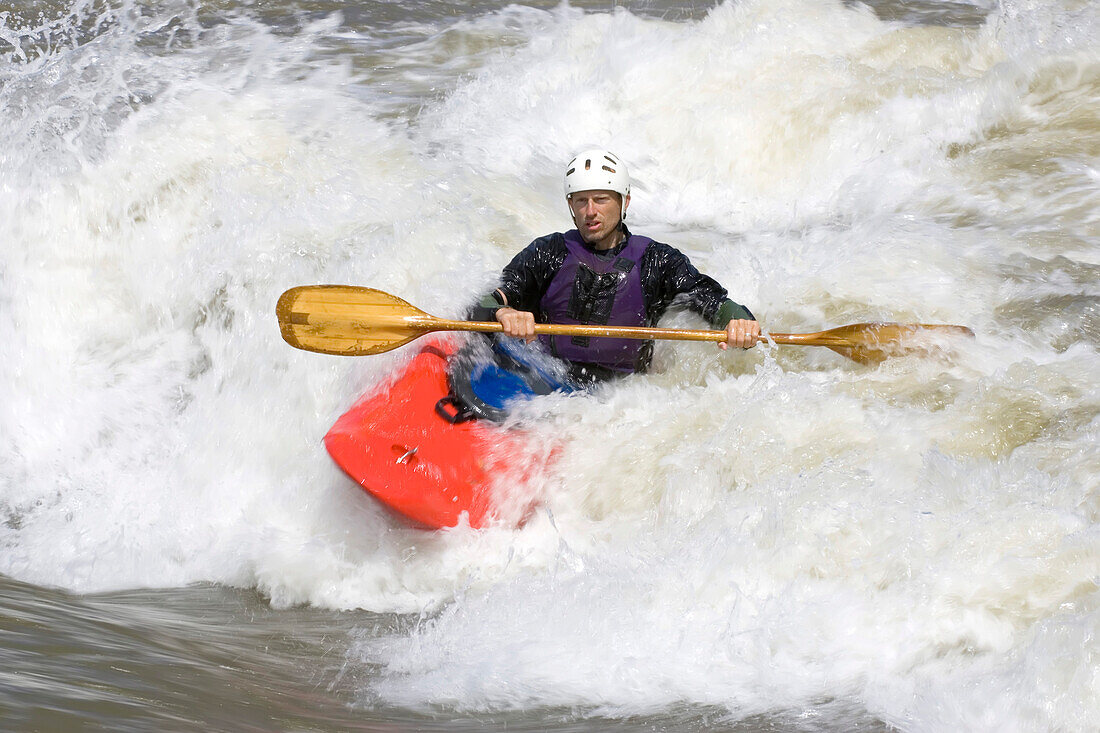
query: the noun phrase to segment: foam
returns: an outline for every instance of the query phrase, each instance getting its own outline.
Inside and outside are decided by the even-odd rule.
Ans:
[[[1081,729],[1098,715],[1088,687],[1088,630],[1095,614],[1097,349],[1086,323],[1094,291],[1096,171],[1079,144],[1095,89],[1095,33],[1056,42],[1044,13],[1092,28],[1089,8],[1003,6],[980,28],[915,27],[881,20],[862,6],[788,0],[721,4],[699,22],[676,23],[629,14],[516,8],[411,27],[401,73],[359,67],[329,52],[342,43],[369,60],[396,53],[366,28],[351,33],[336,17],[278,33],[240,12],[206,28],[187,15],[120,5],[93,40],[9,54],[0,87],[5,168],[0,207],[0,336],[7,347],[0,365],[0,572],[30,582],[85,591],[209,582],[260,588],[274,603],[426,614],[414,630],[363,639],[348,661],[382,670],[365,685],[364,700],[476,710],[572,705],[625,717],[687,703],[717,706],[736,718],[767,710],[813,708],[830,697],[912,730],[1013,725]],[[380,383],[407,354],[345,360],[293,351],[279,339],[273,304],[284,288],[314,282],[361,283],[388,290],[441,317],[457,316],[526,240],[567,225],[556,169],[575,149],[594,142],[618,151],[639,179],[631,214],[638,230],[681,246],[775,331],[813,330],[873,318],[966,323],[979,337],[946,360],[899,359],[870,370],[823,350],[778,347],[729,356],[696,344],[660,344],[654,373],[584,396],[548,398],[518,420],[562,457],[522,490],[543,495],[544,505],[524,528],[430,534],[399,528],[329,463],[319,437],[363,390]],[[449,68],[434,63],[456,47],[461,57]],[[672,314],[670,325],[698,326],[692,315]]]

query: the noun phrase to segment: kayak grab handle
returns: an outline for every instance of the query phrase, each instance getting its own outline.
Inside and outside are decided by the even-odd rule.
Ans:
[[[450,394],[437,401],[435,408],[436,413],[442,418],[451,424],[457,424],[465,422],[475,418],[476,414],[467,407],[455,399]]]

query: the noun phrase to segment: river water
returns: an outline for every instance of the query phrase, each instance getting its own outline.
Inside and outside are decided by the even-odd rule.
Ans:
[[[1100,715],[1100,8],[1082,0],[845,3],[815,0],[532,2],[2,0],[0,23],[0,728],[8,730],[382,730],[1085,731]],[[812,331],[870,319],[966,324],[977,338],[868,368],[823,349],[772,346],[734,354],[697,344],[659,343],[653,372],[583,395],[546,397],[518,417],[532,448],[499,483],[514,496],[538,496],[541,506],[524,527],[428,533],[400,526],[333,466],[319,440],[341,412],[410,357],[411,348],[357,360],[295,351],[280,340],[273,304],[288,286],[348,282],[388,290],[440,317],[457,317],[531,238],[568,227],[560,170],[574,152],[593,143],[615,150],[632,167],[634,230],[679,246],[773,331]],[[700,327],[694,315],[674,309],[664,325]]]

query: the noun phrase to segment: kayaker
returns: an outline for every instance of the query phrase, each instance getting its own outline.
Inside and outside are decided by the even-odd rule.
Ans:
[[[728,298],[726,290],[715,280],[699,272],[684,254],[668,245],[631,233],[624,222],[630,202],[630,180],[625,164],[607,150],[591,149],[578,154],[567,166],[564,181],[566,201],[576,229],[540,237],[515,256],[503,270],[499,287],[481,299],[470,316],[475,320],[498,320],[507,336],[533,341],[535,323],[591,324],[621,326],[655,326],[674,299],[682,296],[685,304],[717,329],[725,329],[727,337],[718,347],[752,348],[761,330],[750,310]],[[548,352],[570,364],[571,376],[581,384],[648,369],[652,358],[653,341],[561,336],[539,336]]]

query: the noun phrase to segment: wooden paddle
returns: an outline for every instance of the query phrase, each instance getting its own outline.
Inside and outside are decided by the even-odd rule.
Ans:
[[[276,310],[283,338],[295,348],[321,353],[354,356],[384,353],[428,333],[442,331],[500,332],[502,327],[500,323],[437,319],[396,296],[372,288],[340,285],[315,285],[290,288],[279,298]],[[974,337],[972,330],[964,326],[884,323],[860,323],[807,334],[775,333],[759,338],[781,344],[823,346],[861,363],[876,364],[891,356],[932,351],[935,345],[924,336],[947,335]],[[630,327],[536,324],[536,334],[723,342],[726,337],[725,331]]]

